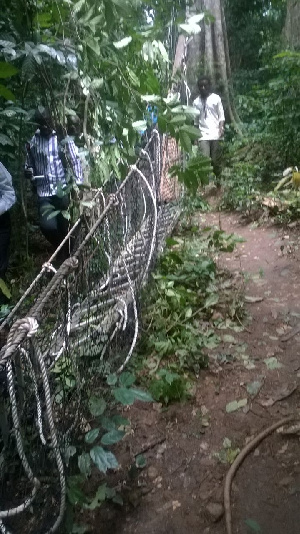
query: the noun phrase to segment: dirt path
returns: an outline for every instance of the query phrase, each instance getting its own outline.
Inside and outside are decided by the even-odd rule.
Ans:
[[[299,408],[300,359],[299,355],[300,333],[283,342],[279,339],[300,323],[300,247],[295,230],[293,235],[278,229],[241,225],[237,215],[223,214],[209,213],[201,218],[201,225],[220,225],[228,233],[234,232],[246,240],[231,254],[221,254],[220,263],[232,272],[244,276],[248,300],[247,311],[251,319],[243,332],[219,331],[224,341],[211,355],[210,370],[200,372],[195,397],[191,402],[173,405],[164,411],[155,406],[137,404],[127,412],[133,424],[134,440],[124,440],[120,461],[125,473],[133,455],[149,447],[145,453],[147,468],[134,474],[124,489],[126,505],[119,511],[101,508],[94,512],[92,533],[112,534],[225,534],[225,525],[222,506],[224,477],[229,467],[225,460],[233,457],[237,448],[242,448],[250,438],[271,424]],[[232,503],[234,534],[298,534],[300,529],[300,474],[299,437],[276,433],[264,441],[246,460],[241,467],[233,484]],[[247,399],[247,405],[227,414],[229,402]]]

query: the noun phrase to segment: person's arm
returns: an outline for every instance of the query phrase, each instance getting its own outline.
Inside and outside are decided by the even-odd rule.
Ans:
[[[83,172],[80,158],[78,153],[78,149],[73,140],[69,138],[68,137],[67,142],[68,151],[70,159],[70,163],[75,176],[76,183],[78,184],[82,184],[83,182]]]
[[[194,126],[198,128],[199,128],[199,124],[200,112],[198,114],[194,116]],[[195,99],[193,103],[193,107],[199,111],[197,104],[198,103],[198,99]]]
[[[15,197],[15,193],[14,189],[12,185],[12,178],[10,174],[1,162],[0,164],[0,215],[1,215],[10,209],[15,202],[16,198]]]
[[[218,105],[219,124],[219,131],[220,137],[223,137],[224,134],[225,118],[224,110],[221,99],[220,97]]]
[[[34,141],[34,137],[30,143],[26,143],[26,158],[24,172],[25,178],[29,179],[33,179],[34,174],[37,174],[35,170],[35,164],[33,156],[32,157],[31,147]]]

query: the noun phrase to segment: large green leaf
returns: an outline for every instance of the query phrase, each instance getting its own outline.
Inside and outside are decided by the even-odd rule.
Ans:
[[[119,382],[121,386],[125,387],[129,387],[134,383],[136,378],[135,375],[129,372],[124,372],[120,375],[119,380]]]
[[[116,388],[113,392],[114,395],[117,401],[124,405],[129,405],[133,404],[135,400],[139,400],[147,402],[152,401],[153,401],[153,399],[150,394],[142,390],[133,388],[119,387],[121,388]]]
[[[106,408],[106,403],[104,399],[99,397],[93,396],[89,399],[89,407],[90,411],[93,416],[99,416],[103,414]]]
[[[88,476],[91,474],[91,459],[89,454],[87,453],[82,453],[78,458],[78,466],[80,471],[83,475],[87,477]]]
[[[131,389],[129,389],[125,387],[120,387],[113,390],[113,394],[116,400],[122,404],[125,405],[129,405],[133,404],[135,400],[135,396]]]
[[[95,428],[85,434],[85,442],[90,444],[94,442],[97,438],[99,434],[100,430],[99,428]]]
[[[113,453],[106,451],[100,446],[96,446],[91,449],[90,454],[91,458],[95,464],[101,472],[106,473],[108,469],[114,469],[118,467],[118,463],[116,458]]]
[[[153,402],[153,399],[150,393],[147,392],[139,389],[133,388],[131,388],[131,391],[134,395],[136,400],[140,400],[146,402]]]
[[[190,137],[192,139],[198,139],[200,136],[201,138],[201,133],[199,129],[191,125],[186,125],[185,123],[185,125],[181,127],[181,131],[185,131]]]
[[[8,300],[9,299],[11,298],[11,293],[9,289],[6,284],[2,278],[0,278],[0,292],[2,292]]]
[[[132,37],[130,36],[128,36],[117,42],[115,42],[112,44],[116,47],[114,48],[120,49],[126,47],[132,41]]]
[[[102,436],[101,441],[102,444],[105,445],[110,445],[114,444],[118,442],[124,437],[125,433],[125,432],[117,430],[118,429],[113,429]]]
[[[191,153],[192,151],[192,143],[190,137],[187,132],[181,129],[179,131],[179,137],[181,145],[184,151],[188,152],[186,153]]]
[[[3,78],[8,78],[18,73],[18,69],[13,65],[10,64],[6,62],[0,61],[0,78],[5,79]]]
[[[7,100],[10,100],[15,101],[16,98],[14,94],[11,90],[4,86],[5,85],[0,84],[0,96],[1,96]]]

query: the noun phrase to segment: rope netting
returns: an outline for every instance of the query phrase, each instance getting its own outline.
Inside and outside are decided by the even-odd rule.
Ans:
[[[57,531],[63,518],[66,502],[66,475],[69,457],[69,445],[78,432],[83,419],[81,399],[84,391],[95,387],[109,373],[122,371],[131,358],[138,337],[139,325],[140,293],[163,247],[165,238],[171,231],[179,216],[182,191],[175,179],[168,179],[168,168],[179,160],[176,143],[154,131],[148,144],[141,152],[135,165],[131,166],[128,175],[121,183],[113,178],[101,189],[96,191],[89,207],[74,226],[60,247],[49,260],[2,325],[0,331],[9,333],[0,353],[0,448],[0,491],[1,497],[0,532],[49,533]],[[56,271],[58,255],[67,246],[71,247],[71,254]]]

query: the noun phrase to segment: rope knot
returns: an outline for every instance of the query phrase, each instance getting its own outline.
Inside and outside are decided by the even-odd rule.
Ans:
[[[54,267],[50,262],[45,262],[42,266],[42,270],[45,270],[49,272],[53,272],[55,274],[57,271]]]
[[[75,270],[78,266],[78,260],[76,257],[72,256],[71,256],[64,261],[62,265],[68,269],[69,270]]]
[[[31,337],[36,334],[36,333],[38,329],[39,325],[36,319],[32,317],[28,317],[20,319],[19,319],[15,321],[10,330],[7,341],[7,345],[9,345],[13,343],[14,339],[15,336],[20,333],[25,333],[27,337]]]
[[[108,202],[112,202],[113,205],[116,206],[119,204],[119,201],[116,195],[114,194],[110,194],[108,198]]]

